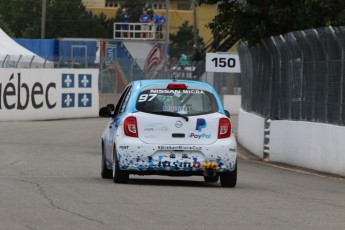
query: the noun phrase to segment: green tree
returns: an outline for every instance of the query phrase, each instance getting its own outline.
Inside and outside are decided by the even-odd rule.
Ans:
[[[41,4],[39,1],[25,0],[7,1],[9,0],[0,0],[0,13],[8,26],[7,29],[12,31],[15,37],[22,37],[23,32],[27,31],[32,30],[38,29],[37,34],[40,30],[40,26],[41,14]]]
[[[99,15],[101,16],[94,15],[90,12],[86,11],[85,7],[80,1],[61,0],[57,1],[53,1],[49,4],[47,8],[46,31],[46,38],[67,37],[80,37],[89,38],[106,37],[106,19],[104,15]]]
[[[6,31],[6,33],[10,36],[14,36],[14,33],[13,32],[9,27],[8,23],[4,20],[2,15],[0,15],[0,28],[5,31]]]
[[[139,18],[142,13],[144,9],[148,10],[148,13],[152,14],[152,10],[148,9],[147,7],[146,0],[134,0],[130,1],[125,1],[122,3],[121,4],[121,8],[119,8],[115,16],[115,21],[120,22],[120,15],[122,11],[123,8],[125,8],[129,16],[129,22],[136,23],[140,22],[139,21]]]
[[[188,55],[192,55],[194,51],[193,47],[194,43],[194,39],[193,26],[189,25],[187,20],[179,27],[179,29],[176,34],[170,34],[171,46],[171,56],[173,59],[177,59],[180,55],[181,53],[185,53]],[[198,35],[197,38],[197,42],[198,46],[202,49],[204,45],[203,39]]]
[[[108,38],[112,38],[112,31],[107,30],[111,21],[106,19],[105,14],[95,15],[85,9],[85,7],[80,0],[76,0],[72,1],[68,0],[47,0],[46,27],[46,38],[71,37],[97,38],[99,37]],[[17,1],[0,0],[0,15],[2,15],[3,19],[6,19],[7,29],[13,31],[14,37],[35,38],[41,38],[41,19],[42,1],[32,0],[15,0]]]
[[[250,44],[254,44],[263,38],[275,35],[283,34],[288,32],[312,28],[323,27],[331,25],[336,26],[345,24],[345,1],[341,0],[245,0],[220,1],[216,0],[198,0],[198,4],[206,3],[207,4],[218,4],[218,13],[212,22],[207,25],[211,28],[214,36],[222,39],[232,35],[236,35],[238,39],[247,40]]]

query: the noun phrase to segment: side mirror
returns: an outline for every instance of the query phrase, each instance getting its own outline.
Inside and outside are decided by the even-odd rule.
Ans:
[[[227,110],[225,110],[225,114],[229,119],[230,117],[230,112]]]
[[[109,107],[112,112],[113,110],[114,112],[115,108],[114,104],[108,104],[107,107]]]
[[[111,109],[107,106],[108,107],[102,107],[99,111],[99,116],[102,117],[112,117],[112,113]]]

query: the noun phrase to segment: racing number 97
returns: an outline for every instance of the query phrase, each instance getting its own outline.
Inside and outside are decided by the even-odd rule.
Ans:
[[[215,63],[215,67],[220,67],[224,68],[225,67],[232,68],[236,66],[236,60],[233,58],[217,57],[216,57],[211,60],[211,61]]]

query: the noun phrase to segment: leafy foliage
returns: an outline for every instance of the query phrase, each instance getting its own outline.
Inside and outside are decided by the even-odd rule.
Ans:
[[[218,4],[218,14],[208,26],[212,29],[213,35],[222,39],[227,37],[231,34],[235,34],[240,39],[247,40],[250,44],[254,44],[263,39],[275,35],[283,34],[294,31],[327,26],[331,25],[336,26],[345,24],[345,0],[245,0],[230,0],[226,1],[208,0],[198,0],[198,4]]]
[[[86,10],[81,0],[57,0],[47,0],[46,19],[46,38],[67,37],[79,37],[96,38],[98,37],[111,38],[113,32],[107,29],[112,27],[111,20],[106,19],[105,15],[94,15]],[[42,1],[32,0],[18,0],[12,1],[4,0],[0,0],[0,15],[2,15],[2,21],[0,18],[0,26],[7,32],[13,31],[12,33],[15,37],[34,38],[40,38],[41,34]]]
[[[152,12],[150,12],[150,9],[148,9],[144,6],[146,6],[146,1],[144,0],[137,0],[133,1],[126,1],[122,3],[121,4],[121,8],[119,8],[115,17],[115,20],[119,22],[120,21],[120,15],[123,8],[125,8],[129,16],[129,22],[138,23],[140,15],[142,14],[144,9],[148,10],[148,12],[152,17]]]
[[[9,26],[5,20],[4,20],[2,15],[0,15],[0,28],[4,30],[9,36],[14,36],[14,35],[13,31],[9,28]]]
[[[171,46],[171,57],[176,59],[177,58],[178,58],[181,53],[185,53],[191,55],[194,51],[193,47],[194,43],[193,44],[194,40],[193,28],[194,27],[189,25],[188,21],[185,21],[179,28],[179,29],[176,34],[170,34]],[[204,44],[203,40],[199,35],[197,38],[197,44],[199,44],[200,48],[204,46]]]
[[[11,30],[16,37],[21,36],[27,30],[27,31],[31,30],[32,32],[35,28],[40,27],[41,7],[40,2],[36,1],[32,1],[20,0],[12,1],[0,0],[0,13],[5,23],[7,24],[7,29]],[[6,28],[2,29],[6,30]]]

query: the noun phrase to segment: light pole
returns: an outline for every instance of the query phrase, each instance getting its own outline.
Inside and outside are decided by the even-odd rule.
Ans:
[[[197,22],[196,7],[196,0],[193,0],[192,5],[193,3],[193,32],[194,40],[194,44],[197,48]]]
[[[46,0],[42,0],[42,10],[41,25],[41,39],[44,39],[45,37],[45,33],[46,17],[46,5],[47,1]]]
[[[169,63],[169,54],[168,50],[169,46],[169,8],[170,4],[169,0],[166,0],[166,19],[165,36],[165,48],[164,46],[166,62],[166,67],[168,67]]]

